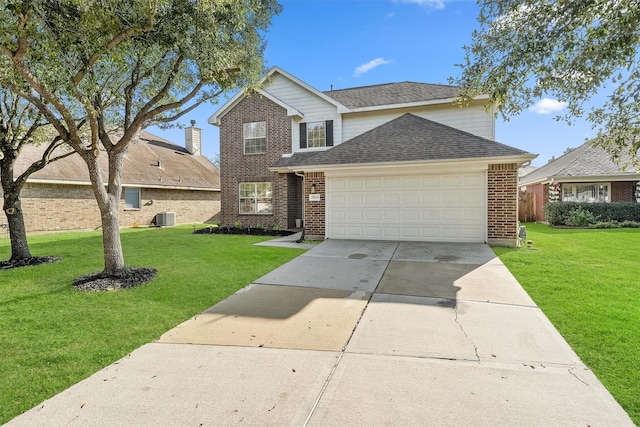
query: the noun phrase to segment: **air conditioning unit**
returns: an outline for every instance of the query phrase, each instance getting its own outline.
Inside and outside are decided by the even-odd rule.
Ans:
[[[156,225],[161,227],[168,226],[175,226],[176,224],[176,216],[175,212],[160,212],[156,214]]]

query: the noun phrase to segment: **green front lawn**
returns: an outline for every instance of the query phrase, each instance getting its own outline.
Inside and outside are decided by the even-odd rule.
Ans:
[[[71,233],[39,235],[29,238],[34,256],[57,255],[63,258],[62,262],[18,269],[0,271],[0,425],[26,410],[124,356],[143,344],[152,342],[169,329],[218,302],[239,289],[303,252],[295,249],[251,246],[270,238],[242,236],[194,235],[190,226],[160,229],[123,229],[122,240],[127,264],[131,266],[149,266],[158,269],[157,279],[142,287],[123,291],[102,293],[84,293],[75,290],[70,283],[79,276],[101,270],[103,265],[101,235],[97,233]],[[9,239],[0,234],[0,261],[10,257]]]
[[[581,358],[593,371],[628,413],[636,424],[640,425],[640,305],[640,229],[589,230],[579,229],[556,229],[538,224],[527,224],[527,239],[533,241],[533,249],[517,249],[495,248],[496,253]]]

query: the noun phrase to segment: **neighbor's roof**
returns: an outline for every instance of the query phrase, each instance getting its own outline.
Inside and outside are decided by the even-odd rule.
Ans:
[[[520,178],[520,185],[525,185],[540,182],[547,182],[555,179],[580,178],[590,179],[599,178],[634,179],[639,176],[637,170],[622,171],[622,165],[631,159],[627,156],[622,156],[620,164],[613,161],[610,154],[605,151],[602,147],[593,145],[591,142],[587,142],[582,145],[549,162],[549,163]]]
[[[459,88],[454,86],[411,82],[399,82],[360,87],[328,91],[324,91],[325,94],[349,108],[354,109],[377,106],[400,104],[417,103],[427,101],[450,99],[456,98],[459,94]]]
[[[183,147],[144,131],[140,131],[130,144],[124,158],[122,182],[124,186],[137,186],[144,187],[209,190],[220,190],[220,172],[205,156],[192,155]],[[51,163],[41,170],[31,175],[29,182],[50,182],[74,184],[89,184],[87,166],[78,154],[73,155]],[[43,146],[25,146],[16,163],[16,173],[21,173],[32,163],[40,158],[45,147]],[[105,182],[107,177],[107,154],[101,150],[98,160]],[[69,151],[69,147],[63,146],[54,151],[58,156]]]
[[[492,158],[516,158],[523,162],[533,159],[537,155],[490,140],[411,114],[406,114],[327,150],[310,155],[304,154],[281,159],[272,167],[273,169],[312,166],[389,163],[394,162],[411,162]]]

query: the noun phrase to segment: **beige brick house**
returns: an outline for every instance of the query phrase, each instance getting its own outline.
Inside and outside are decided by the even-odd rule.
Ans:
[[[291,227],[302,222],[307,236],[312,238],[476,242],[511,245],[517,241],[517,170],[536,156],[494,141],[495,123],[491,108],[486,112],[487,96],[481,96],[464,109],[453,103],[458,93],[457,87],[409,82],[396,83],[321,92],[276,66],[267,75],[262,89],[255,93],[238,93],[210,117],[209,123],[220,127],[222,204],[221,219],[226,226],[234,224]]]
[[[123,189],[120,207],[120,221],[122,226],[145,226],[155,224],[158,212],[164,225],[204,222],[217,215],[220,210],[220,182],[219,169],[201,154],[200,129],[192,127],[186,129],[186,148],[141,130],[130,145],[123,163]],[[96,229],[101,225],[100,214],[89,180],[86,166],[78,155],[73,155],[48,165],[43,169],[31,175],[21,193],[21,200],[27,231],[45,231],[87,229]],[[17,174],[25,170],[28,165],[40,158],[43,147],[26,146],[18,159],[15,170]],[[98,157],[101,168],[107,176],[106,153]]]

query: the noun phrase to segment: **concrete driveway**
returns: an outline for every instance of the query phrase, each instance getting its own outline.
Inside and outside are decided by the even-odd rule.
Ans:
[[[164,334],[159,341],[142,347],[126,357],[11,421],[9,426],[66,425],[207,426],[238,425],[277,426],[471,425],[476,426],[515,425],[632,426],[632,421],[592,373],[585,366],[487,245],[477,244],[397,243],[327,240],[216,305]]]

